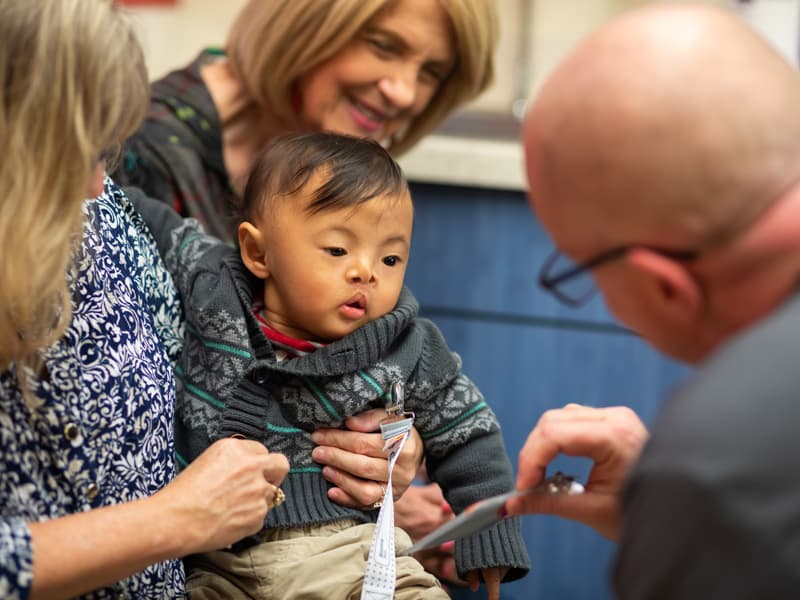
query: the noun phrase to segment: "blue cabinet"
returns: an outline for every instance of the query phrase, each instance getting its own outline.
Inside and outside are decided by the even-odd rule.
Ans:
[[[438,323],[453,350],[463,356],[464,370],[479,386],[501,421],[508,453],[516,465],[517,456],[531,428],[543,411],[572,402],[600,406],[624,404],[631,407],[648,423],[671,388],[689,373],[686,368],[660,356],[640,339],[615,323],[598,296],[577,311],[563,306],[537,286],[536,278],[540,265],[553,247],[529,208],[523,193],[416,183],[411,185],[415,203],[415,227],[407,282],[421,303],[421,313]],[[584,526],[547,516],[525,516],[523,525],[533,571],[521,581],[503,586],[503,600],[542,599],[610,599],[609,572],[615,546]],[[553,466],[586,479],[590,465],[585,461],[564,457]]]

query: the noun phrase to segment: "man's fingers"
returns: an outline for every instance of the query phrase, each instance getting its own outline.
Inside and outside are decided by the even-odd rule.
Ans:
[[[520,454],[520,459],[524,459],[524,468],[520,464],[520,471],[524,471],[531,475],[531,484],[537,483],[544,475],[545,470],[549,463],[561,453],[566,453],[577,427],[584,427],[588,423],[596,423],[603,419],[596,409],[574,404],[569,404],[561,409],[552,409],[544,412],[535,426],[530,433]],[[570,427],[569,432],[564,428]]]
[[[536,513],[553,514],[583,522],[610,539],[617,539],[619,534],[619,493],[631,466],[638,456],[648,436],[647,430],[636,414],[627,407],[594,408],[575,405],[569,405],[562,409],[547,411],[531,432],[519,456],[517,488],[524,489],[534,486],[541,481],[550,462],[560,454],[591,459],[593,464],[583,495],[553,497],[533,495],[509,501],[507,508],[511,514]]]
[[[563,409],[546,411],[529,435],[519,457],[517,488],[524,489],[540,482],[549,463],[560,454],[589,458],[599,465],[612,460],[618,455],[626,457],[637,454],[647,437],[647,432],[634,412],[626,407],[593,408],[576,405],[569,405]]]

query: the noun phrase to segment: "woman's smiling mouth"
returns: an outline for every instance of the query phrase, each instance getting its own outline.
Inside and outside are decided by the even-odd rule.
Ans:
[[[349,111],[357,126],[368,133],[373,133],[378,130],[383,126],[387,119],[386,115],[351,97]]]

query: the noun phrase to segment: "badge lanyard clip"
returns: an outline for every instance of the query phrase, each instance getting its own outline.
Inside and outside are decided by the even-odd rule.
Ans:
[[[390,393],[390,401],[386,406],[387,417],[381,421],[380,426],[384,442],[384,450],[388,451],[388,480],[377,520],[368,558],[361,596],[361,600],[393,600],[396,581],[396,567],[394,529],[394,503],[392,487],[392,474],[395,463],[409,434],[415,418],[414,412],[404,412],[404,388],[402,382],[397,381],[391,384]]]

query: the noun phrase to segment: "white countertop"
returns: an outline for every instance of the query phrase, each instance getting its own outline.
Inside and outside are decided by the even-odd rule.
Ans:
[[[483,139],[435,134],[427,136],[408,153],[400,157],[398,161],[410,181],[512,190],[524,190],[526,185],[521,144],[517,141]]]

